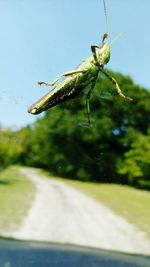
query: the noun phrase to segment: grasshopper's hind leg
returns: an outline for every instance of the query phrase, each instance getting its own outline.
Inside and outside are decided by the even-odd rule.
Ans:
[[[109,75],[106,71],[102,70],[100,71],[114,84],[115,84],[117,91],[118,94],[123,98],[131,102],[132,100],[133,102],[133,99],[124,95],[121,90],[115,78]]]
[[[79,69],[75,70],[74,70],[66,72],[58,76],[54,81],[49,83],[43,82],[38,82],[39,85],[52,86],[56,84],[63,76],[69,76],[74,74],[83,73],[87,71],[88,70],[84,70]]]

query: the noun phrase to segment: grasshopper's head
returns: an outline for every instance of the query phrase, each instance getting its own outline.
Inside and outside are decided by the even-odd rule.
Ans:
[[[103,36],[101,45],[96,54],[97,54],[97,57],[99,65],[103,67],[106,63],[107,64],[110,58],[110,46],[108,40],[108,35],[106,32]]]

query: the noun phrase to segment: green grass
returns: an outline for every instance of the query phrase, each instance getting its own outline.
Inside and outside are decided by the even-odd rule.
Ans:
[[[60,180],[84,193],[90,196],[100,202],[104,204],[116,213],[125,218],[130,223],[136,225],[140,229],[146,233],[149,238],[150,238],[150,191],[136,189],[128,186],[112,184],[102,184],[86,182],[77,181],[66,179],[65,178]]]
[[[22,221],[25,217],[26,216],[32,202],[34,195],[35,191],[35,187],[34,186],[24,175],[20,174],[17,167],[10,167],[4,171],[0,173],[0,233],[3,234],[3,232],[7,233],[7,231],[16,229],[17,226],[20,225]]]

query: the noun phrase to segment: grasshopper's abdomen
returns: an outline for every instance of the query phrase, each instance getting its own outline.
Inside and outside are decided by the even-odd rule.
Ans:
[[[39,100],[28,109],[28,112],[35,115],[41,113],[41,112],[67,101],[76,98],[80,94],[82,90],[84,90],[87,85],[97,78],[98,73],[98,69],[95,65],[91,65],[90,64],[91,68],[87,68],[87,71],[83,73],[78,74],[74,74],[66,78],[48,93]]]
[[[63,84],[63,82],[60,84],[59,84],[53,89],[39,100],[31,106],[28,110],[28,112],[33,114],[36,115],[50,108],[68,100],[75,97],[75,92],[77,95],[77,93],[74,89],[72,85],[68,83],[69,84]],[[69,80],[69,78],[66,78],[66,80]]]

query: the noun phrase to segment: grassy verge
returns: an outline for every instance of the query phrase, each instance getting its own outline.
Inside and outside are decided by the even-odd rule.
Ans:
[[[63,179],[59,178],[59,180],[64,182],[69,185],[86,194],[90,196],[100,202],[104,204],[116,213],[128,220],[128,222],[135,225],[140,229],[146,233],[150,239],[150,192],[148,191],[136,189],[131,187],[127,186],[112,184],[101,184],[86,182],[76,181],[67,179]]]
[[[9,167],[8,169],[0,173],[0,233],[6,232],[10,230],[16,229],[17,226],[20,225],[22,221],[25,217],[26,216],[33,198],[35,190],[34,185],[21,174],[19,172],[17,167]]]

